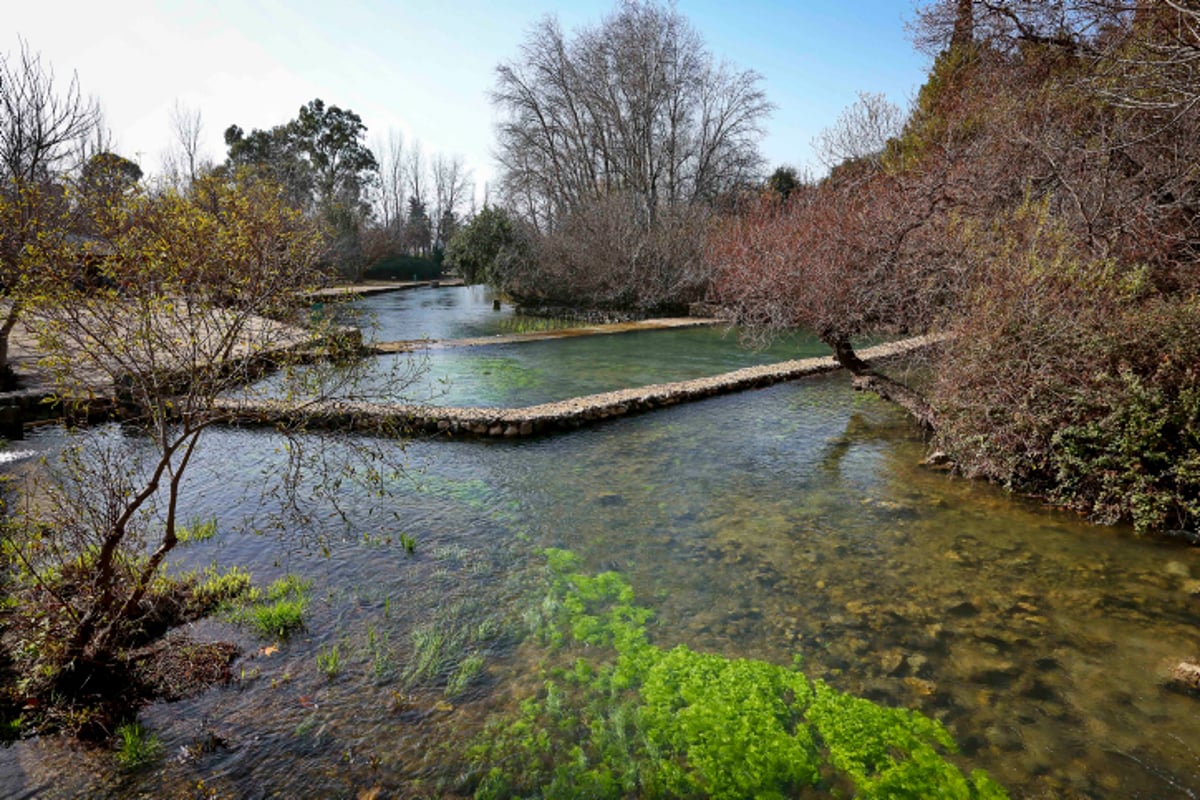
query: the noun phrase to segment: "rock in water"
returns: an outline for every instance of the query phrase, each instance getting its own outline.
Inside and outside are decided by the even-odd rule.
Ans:
[[[1194,695],[1200,695],[1200,663],[1192,660],[1183,660],[1171,668],[1168,679],[1168,687],[1177,691]]]

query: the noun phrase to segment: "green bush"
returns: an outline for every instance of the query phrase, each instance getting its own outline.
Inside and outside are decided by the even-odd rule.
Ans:
[[[1131,520],[1139,532],[1200,529],[1200,305],[1200,296],[1158,291],[1148,269],[1082,256],[1082,245],[1049,219],[1045,205],[1031,202],[988,232],[971,233],[982,240],[979,283],[956,323],[954,339],[946,347],[934,394],[938,412],[938,447],[947,452],[965,474],[988,478],[1020,491],[1045,497],[1107,523]]]
[[[1104,522],[1130,518],[1138,532],[1200,530],[1200,374],[1195,367],[1182,368],[1168,360],[1151,377],[1141,377],[1127,366],[1105,383],[1104,410],[1089,420],[1065,427],[1055,435],[1056,498],[1065,504],[1081,508]]]

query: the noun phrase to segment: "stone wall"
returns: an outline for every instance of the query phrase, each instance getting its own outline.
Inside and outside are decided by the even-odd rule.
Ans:
[[[795,360],[746,368],[716,376],[583,396],[562,401],[519,408],[438,407],[353,401],[330,402],[306,408],[300,418],[282,402],[257,400],[227,400],[223,405],[228,412],[247,423],[303,422],[306,426],[395,433],[421,433],[458,437],[516,438],[551,434],[580,428],[616,417],[645,412],[716,395],[756,388],[840,369],[833,357]],[[907,355],[935,343],[930,337],[916,337],[863,350],[859,355],[866,360],[873,361]]]

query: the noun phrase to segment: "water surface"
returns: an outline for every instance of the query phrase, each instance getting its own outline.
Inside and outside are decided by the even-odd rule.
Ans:
[[[225,796],[350,796],[377,789],[385,796],[452,796],[465,769],[461,749],[490,713],[509,709],[538,688],[537,652],[521,643],[524,615],[543,595],[537,550],[560,546],[581,553],[590,569],[622,570],[657,616],[649,631],[657,643],[787,664],[799,652],[810,675],[882,703],[914,708],[943,721],[962,746],[961,767],[987,769],[1017,797],[1188,797],[1200,790],[1200,731],[1195,724],[1198,700],[1168,692],[1160,680],[1171,661],[1200,653],[1197,619],[1200,552],[1106,528],[916,466],[922,445],[895,409],[851,393],[844,376],[832,375],[673,408],[558,437],[518,442],[411,441],[404,458],[422,471],[396,483],[394,496],[382,505],[351,494],[348,526],[327,510],[280,535],[236,530],[237,522],[263,514],[252,487],[278,473],[278,440],[263,431],[214,430],[201,452],[187,511],[220,519],[223,535],[180,552],[175,568],[240,564],[263,583],[289,570],[312,579],[317,589],[306,632],[267,654],[253,637],[214,621],[202,624],[196,635],[235,637],[248,654],[234,669],[241,680],[191,700],[147,709],[142,718],[164,741],[166,756],[158,767],[128,777],[115,772],[103,752],[80,752],[56,742],[22,744],[0,753],[0,781],[13,796],[190,796],[199,782]],[[417,656],[416,639],[434,629],[487,658],[483,674],[463,695],[447,699],[443,683],[409,687],[402,677]],[[342,671],[331,681],[317,671],[316,654],[336,643],[347,653]],[[416,554],[408,555],[397,539],[401,532],[417,540]],[[52,446],[49,432],[28,446]]]
[[[434,349],[421,354],[377,357],[380,375],[403,366],[409,358],[421,359],[425,372],[401,392],[371,391],[368,379],[368,395],[386,401],[409,398],[444,406],[519,407],[609,391],[712,376],[755,365],[829,354],[828,348],[811,337],[801,336],[779,341],[764,351],[749,350],[739,344],[736,333],[722,328],[701,327],[592,336],[488,346]]]
[[[404,341],[424,339],[441,340],[541,331],[577,326],[577,322],[519,315],[509,302],[502,302],[499,310],[493,308],[497,295],[485,285],[446,287],[427,287],[374,294],[352,302],[330,306],[346,320],[361,326],[368,341]]]

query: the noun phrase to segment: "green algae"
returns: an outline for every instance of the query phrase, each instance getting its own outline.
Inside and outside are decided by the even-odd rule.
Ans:
[[[784,798],[806,790],[869,798],[1005,798],[1006,791],[980,770],[966,776],[950,759],[958,750],[942,724],[908,709],[884,707],[807,677],[796,664],[786,666],[695,651],[681,644],[668,651],[650,642],[646,629],[653,612],[636,604],[632,586],[620,573],[585,574],[578,557],[566,550],[545,550],[551,588],[535,617],[535,638],[546,648],[540,692],[522,703],[517,714],[494,719],[472,748],[477,798],[583,796],[600,798],[643,797]]]

